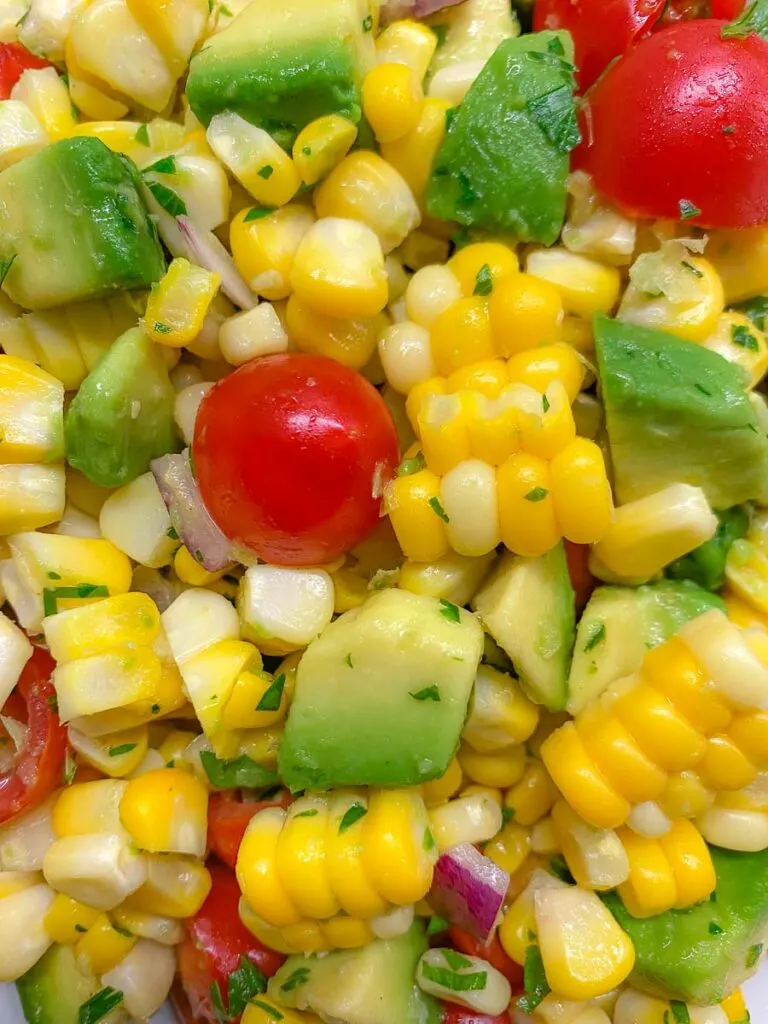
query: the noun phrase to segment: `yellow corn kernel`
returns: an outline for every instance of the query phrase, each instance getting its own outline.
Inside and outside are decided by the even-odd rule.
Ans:
[[[75,947],[75,956],[84,968],[98,975],[108,972],[123,960],[137,942],[137,936],[125,935],[122,928],[117,929],[108,915],[102,912],[88,929],[85,935],[79,938]]]
[[[251,819],[239,849],[236,870],[240,888],[248,904],[257,915],[273,926],[283,928],[301,922],[301,915],[285,889],[278,873],[277,850],[280,834],[287,814],[282,808],[268,808],[261,811]]]
[[[334,948],[346,949],[364,946],[373,941],[376,937],[366,921],[342,915],[337,916],[322,923],[320,927],[320,931],[328,945]]]
[[[492,553],[499,544],[500,538],[496,474],[493,467],[478,459],[468,459],[451,468],[442,478],[440,488],[440,501],[446,517],[446,532],[450,546],[460,554],[471,557],[479,557]]]
[[[542,400],[532,391],[525,398],[526,405],[532,405],[537,409],[534,415],[527,415],[520,408],[520,388],[505,388],[497,399],[489,399],[477,390],[460,392],[464,409],[467,434],[471,454],[492,466],[500,466],[511,456],[520,450],[524,425],[528,434],[541,434],[541,418],[538,413]]]
[[[343,568],[332,574],[334,586],[334,613],[340,614],[353,608],[358,607],[370,596],[367,580],[352,569]]]
[[[677,902],[677,887],[671,864],[658,840],[638,835],[628,828],[623,828],[618,832],[629,861],[629,878],[618,887],[619,894],[628,911],[635,917],[649,917],[674,907]]]
[[[429,820],[421,795],[412,789],[372,790],[368,800],[368,812],[358,825],[352,825],[350,831],[361,826],[363,847],[362,858],[366,873],[375,882],[376,888],[383,898],[398,906],[415,903],[425,897],[431,885],[434,864],[438,855],[437,847],[429,840],[430,832]]]
[[[148,855],[146,859],[148,876],[147,881],[121,905],[121,909],[131,910],[176,918],[187,918],[197,913],[210,891],[212,882],[208,869],[197,858],[163,855]]]
[[[437,46],[437,36],[428,26],[412,19],[395,21],[386,27],[376,40],[376,54],[379,64],[400,63],[409,66],[419,81],[424,79]]]
[[[707,258],[721,279],[727,305],[764,293],[768,287],[768,229],[760,227],[747,230],[722,230],[711,233],[707,247]]]
[[[68,467],[66,473],[66,486],[67,498],[78,508],[94,518],[98,518],[102,507],[105,502],[113,492],[113,490],[99,487],[78,471]]]
[[[553,806],[551,819],[556,841],[575,880],[584,889],[602,891],[612,889],[626,881],[629,874],[629,863],[619,837],[613,830],[594,827],[579,816],[565,801],[559,800]]]
[[[354,805],[366,806],[367,798],[361,791],[339,789],[330,794],[328,825],[325,843],[325,854],[327,877],[335,896],[343,910],[352,917],[370,918],[384,913],[390,908],[378,890],[378,878],[369,874],[364,852],[365,835],[362,831],[362,822],[341,830],[341,822]]]
[[[548,249],[537,249],[529,252],[526,261],[526,270],[528,274],[547,281],[556,288],[562,299],[564,311],[569,314],[589,319],[597,312],[609,314],[618,302],[621,288],[620,272],[617,268],[571,252],[564,248],[556,246]]]
[[[293,948],[305,953],[317,953],[329,950],[330,945],[326,939],[318,922],[311,920],[304,920],[297,924],[284,928],[281,933],[284,941]]]
[[[700,342],[712,334],[723,311],[725,302],[722,282],[710,260],[689,254],[679,243],[671,242],[656,252],[640,255],[630,270],[630,282],[624,293],[618,313],[618,318],[632,323],[664,330],[686,340]]]
[[[611,710],[628,730],[645,754],[662,769],[669,771],[683,771],[698,764],[704,756],[706,749],[706,740],[666,698],[641,677],[640,682],[615,701]]]
[[[479,361],[492,359],[495,355],[486,300],[481,297],[461,298],[434,319],[431,329],[431,341],[433,358],[440,373],[446,376],[463,367]]]
[[[462,784],[463,776],[459,761],[454,757],[444,775],[437,779],[423,784],[422,789],[423,800],[428,809],[446,802],[457,793]]]
[[[564,386],[559,380],[555,380],[546,387],[545,394],[535,403],[540,406],[533,415],[524,411],[520,418],[520,438],[521,446],[526,452],[546,460],[554,459],[556,455],[573,444],[576,439],[576,429],[570,401]],[[514,389],[519,393],[520,385]]]
[[[768,711],[758,711],[749,713],[735,715],[728,731],[729,738],[750,761],[761,769],[764,769],[768,760]]]
[[[454,393],[458,391],[474,391],[489,399],[498,399],[509,383],[507,365],[500,359],[477,362],[461,368],[450,375],[446,381],[449,392]]]
[[[535,731],[539,717],[539,708],[525,696],[517,681],[510,676],[489,665],[480,665],[477,671],[469,712],[462,734],[462,740],[479,753],[486,754],[498,751],[506,752],[511,745],[524,743]]]
[[[684,818],[695,818],[705,812],[712,804],[714,800],[714,794],[704,786],[698,774],[693,771],[685,771],[670,775],[663,792],[660,796],[658,801],[664,813],[671,819]]]
[[[167,732],[158,746],[155,740],[152,745],[157,751],[165,764],[172,767],[175,762],[180,762],[180,767],[184,767],[186,763],[183,758],[187,748],[197,737],[197,733],[174,728]]]
[[[713,332],[701,342],[701,346],[717,353],[740,367],[748,374],[750,388],[755,387],[764,377],[768,368],[768,343],[764,334],[743,314],[727,311],[719,319]]]
[[[58,892],[44,920],[44,927],[47,933],[54,942],[67,945],[76,944],[101,915],[98,911],[63,894]]]
[[[302,1012],[285,1007],[281,1002],[277,1007],[267,996],[259,996],[258,1001],[249,1003],[243,1014],[242,1024],[272,1024],[279,1019],[284,1024],[322,1024],[320,1018],[309,1012]]]
[[[86,736],[71,726],[69,732],[69,741],[74,750],[79,754],[83,761],[112,778],[124,777],[136,770],[146,754],[148,747],[148,731],[146,725],[141,725],[134,728],[97,737]]]
[[[510,358],[507,365],[510,382],[528,385],[543,395],[553,381],[558,381],[564,386],[571,403],[576,398],[584,382],[585,372],[583,364],[573,349],[563,343],[557,343],[518,353]]]
[[[315,192],[314,199],[317,215],[321,218],[335,217],[361,221],[377,234],[385,254],[399,246],[420,222],[420,213],[409,187],[397,170],[375,153],[367,151],[358,151],[352,153],[336,166]]]
[[[385,506],[399,543],[406,557],[418,562],[430,562],[438,560],[447,553],[449,547],[445,525],[445,512],[440,502],[440,477],[426,469],[416,473],[398,477],[387,485],[384,497]]]
[[[439,850],[444,851],[450,847],[463,843],[477,844],[489,841],[499,833],[503,824],[502,808],[498,800],[488,794],[486,787],[476,787],[475,791],[466,796],[460,793],[458,797],[431,809],[429,813],[429,821],[432,834]]]
[[[325,315],[351,319],[373,317],[385,307],[388,296],[388,283],[382,250],[378,238],[370,228],[356,221],[337,218],[325,218],[315,223],[304,236],[295,255],[290,276],[291,286],[301,300]]]
[[[448,394],[447,384],[445,379],[441,377],[432,377],[413,386],[406,401],[406,413],[414,431],[418,434],[418,419],[422,406],[430,395],[444,395]]]
[[[286,310],[286,326],[291,339],[301,351],[325,356],[360,371],[375,354],[378,335],[387,324],[386,316],[382,314],[366,319],[344,319],[320,313],[294,294],[289,299]]]
[[[729,736],[711,736],[707,742],[704,757],[696,769],[704,785],[713,790],[720,791],[740,790],[751,784],[757,776],[757,769]]]
[[[561,340],[572,347],[577,352],[588,357],[593,356],[595,347],[594,340],[594,334],[591,322],[577,317],[565,316],[562,323]]]
[[[120,804],[120,820],[140,849],[152,853],[167,853],[188,854],[203,857],[206,846],[208,793],[204,786],[194,775],[177,768],[165,768],[144,773],[130,781]]]
[[[399,63],[381,63],[370,70],[363,80],[362,93],[363,112],[380,144],[394,143],[415,129],[419,123],[424,97],[419,77],[409,66]]]
[[[613,505],[610,484],[608,480],[603,454],[598,445],[584,438],[576,438],[553,457],[550,471],[554,509],[559,527],[565,537],[575,543],[584,544],[597,542],[604,536],[611,520]]]
[[[543,764],[535,759],[528,759],[523,776],[517,784],[506,791],[504,798],[504,806],[513,812],[513,821],[522,826],[533,825],[547,814],[557,797],[557,790]]]
[[[725,700],[709,685],[707,676],[699,662],[681,638],[674,637],[665,643],[647,652],[643,665],[643,675],[648,678],[659,692],[666,696],[694,727],[707,736],[726,728],[731,721],[732,713]]]
[[[683,909],[707,899],[716,888],[716,875],[709,849],[697,828],[689,821],[680,820],[674,822],[669,832],[659,838],[659,843],[671,866],[677,889],[675,908]]]
[[[57,666],[53,677],[58,697],[60,719],[65,722],[98,713],[123,709],[138,701],[154,702],[161,682],[162,668],[160,660],[154,652],[145,648],[116,647],[108,652]],[[104,731],[116,731],[110,727]]]
[[[277,756],[282,733],[282,729],[279,727],[251,730],[242,734],[243,738],[241,742],[242,752],[267,769],[274,771],[277,766]]]
[[[500,356],[511,357],[526,350],[544,345],[551,345],[559,341],[564,313],[560,294],[553,285],[525,273],[509,274],[493,288],[488,301],[489,314],[495,349]]]
[[[626,800],[633,804],[655,799],[663,792],[667,778],[666,773],[648,758],[640,748],[624,725],[614,716],[610,707],[594,704],[579,715],[575,726],[585,750],[604,777]]]
[[[741,989],[737,989],[719,1005],[726,1015],[728,1020],[732,1024],[744,1024],[749,1021],[749,1016],[745,1000]]]
[[[722,595],[729,619],[736,625],[743,629],[758,628],[768,630],[768,617],[757,610],[749,603],[738,596],[733,592],[726,589]]]
[[[535,939],[536,929],[534,910],[534,900],[535,892],[540,886],[559,887],[565,884],[543,870],[535,870],[528,882],[505,913],[499,928],[499,939],[507,955],[520,965],[524,965],[528,948]]]
[[[153,289],[150,294],[145,315],[145,324],[148,335],[158,344],[180,348],[194,340],[201,330],[210,305],[219,288],[220,279],[218,275],[191,264],[184,258],[175,258],[163,278]]]
[[[458,755],[458,759],[465,776],[471,780],[484,786],[505,789],[518,783],[521,779],[525,770],[526,756],[522,747],[514,747],[489,753],[479,753],[466,743],[462,743]]]
[[[193,50],[204,31],[210,15],[210,10],[207,0],[167,0],[159,4],[154,0],[127,0],[127,7],[161,52],[177,78],[182,75]]]
[[[574,724],[567,722],[548,737],[541,746],[541,756],[552,779],[567,801],[580,816],[598,828],[615,828],[625,822],[630,810],[630,803],[612,787],[596,766],[583,744]]]
[[[484,854],[511,876],[519,870],[528,857],[530,850],[530,830],[513,821],[503,827],[501,831],[484,847]]]
[[[31,362],[11,355],[1,355],[0,360],[0,388],[4,397],[0,414],[0,461],[4,463],[29,463],[54,460],[62,455],[62,420],[64,387],[60,381]]]
[[[291,293],[290,274],[296,252],[302,239],[316,221],[310,207],[292,203],[274,211],[257,211],[258,216],[253,216],[253,210],[244,210],[237,214],[230,227],[230,243],[236,267],[254,292],[271,301],[287,298]]]
[[[174,570],[181,581],[190,585],[204,587],[220,579],[229,569],[225,568],[217,572],[208,572],[193,556],[183,544],[178,548],[174,558]]]
[[[94,118],[101,122],[113,122],[128,114],[129,109],[125,104],[109,95],[112,91],[103,82],[100,89],[92,84],[96,79],[86,74],[79,66],[75,72],[76,65],[71,65],[69,55],[67,61],[69,80],[69,93],[75,107],[87,117]]]
[[[260,703],[271,688],[274,692],[278,685],[279,673],[274,679],[265,672],[260,672],[254,667],[239,675],[231,696],[225,705],[222,715],[222,728],[227,729],[261,729],[276,726],[284,720],[288,712],[289,700],[286,690],[284,673],[279,705],[275,710],[258,710]]]
[[[104,596],[104,588],[116,595],[127,593],[131,582],[131,564],[126,555],[107,540],[33,532],[16,533],[9,541],[14,563],[24,583],[37,594],[49,588],[56,598],[55,605],[60,608],[73,607],[91,598],[90,589],[96,591],[96,598]],[[77,593],[83,587],[82,597]]]
[[[506,461],[497,471],[497,489],[501,538],[506,547],[518,554],[533,557],[543,554],[555,546],[561,536],[555,514],[551,493],[551,479],[548,465],[540,458],[519,451]]]
[[[420,266],[408,283],[405,294],[406,312],[412,321],[424,328],[430,328],[436,318],[462,296],[459,283],[448,267],[436,264]]]
[[[305,185],[313,185],[328,175],[345,157],[354,143],[357,136],[357,128],[350,120],[335,114],[323,116],[312,121],[303,128],[297,137],[293,147],[293,157],[294,163]]]
[[[55,68],[25,70],[11,91],[10,100],[23,102],[37,119],[52,143],[71,136],[76,123],[68,90]]]
[[[301,178],[293,161],[273,138],[263,129],[251,124],[233,111],[215,115],[209,124],[206,135],[208,143],[215,154],[260,205],[275,207],[283,206],[291,200],[301,186]]]
[[[466,246],[455,253],[448,263],[448,267],[458,279],[464,296],[469,297],[476,295],[490,295],[500,281],[505,277],[519,272],[519,261],[513,249],[499,242],[481,242]]]
[[[325,839],[328,823],[328,803],[325,797],[302,797],[293,803],[289,809],[277,844],[276,857],[279,876],[289,898],[304,917],[323,920],[337,914],[340,909],[328,879],[325,863]]]
[[[467,426],[468,418],[461,395],[428,395],[422,405],[418,417],[418,431],[425,460],[430,470],[440,476],[446,473],[459,463],[469,458],[471,454]]]
[[[452,107],[448,101],[437,98],[428,98],[423,101],[418,122],[414,128],[394,142],[381,144],[381,152],[385,160],[395,167],[408,183],[415,198],[421,203],[431,174],[434,160],[445,136],[446,130],[446,113]]]
[[[284,930],[270,925],[254,913],[242,896],[239,901],[238,912],[240,919],[247,929],[265,946],[287,955],[298,952],[296,948],[289,944],[285,938]]]
[[[398,255],[404,266],[415,272],[430,266],[444,264],[448,257],[450,246],[448,240],[423,230],[414,230],[405,240],[398,250]]]

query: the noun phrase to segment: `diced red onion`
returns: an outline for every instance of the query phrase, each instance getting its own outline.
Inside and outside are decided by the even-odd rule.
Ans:
[[[206,269],[221,276],[221,289],[235,305],[246,310],[253,308],[258,304],[258,300],[236,268],[233,259],[219,240],[211,231],[200,230],[188,216],[183,215],[176,217],[176,225],[188,246],[195,262]]]
[[[433,911],[455,925],[472,934],[482,942],[488,941],[496,926],[510,880],[509,874],[470,844],[461,844],[450,848],[440,856],[435,867],[432,887],[426,899]]]
[[[232,543],[221,531],[211,517],[204,504],[189,464],[188,449],[182,453],[167,455],[152,461],[150,466],[171,518],[172,525],[189,551],[193,552],[200,563],[207,570],[213,572],[222,570],[234,560]]]
[[[399,19],[408,17],[421,18],[427,17],[445,8],[455,6],[464,0],[385,0],[381,10],[381,18],[383,25]]]

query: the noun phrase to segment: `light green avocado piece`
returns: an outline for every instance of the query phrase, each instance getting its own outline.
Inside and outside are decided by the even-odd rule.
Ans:
[[[80,1006],[96,994],[99,988],[96,978],[83,973],[76,963],[74,946],[54,944],[33,967],[17,980],[16,985],[25,1019],[30,1024],[78,1024]]]
[[[672,579],[691,580],[708,590],[717,591],[725,585],[725,571],[729,553],[734,543],[745,536],[749,527],[749,513],[747,508],[742,505],[717,512],[718,526],[716,534],[709,540],[666,567],[665,575]]]
[[[159,346],[155,345],[141,328],[134,328],[117,339],[82,383],[67,412],[65,420],[65,438],[68,463],[101,487],[117,487],[126,484],[148,470],[150,461],[179,448],[173,414],[175,395]]]
[[[294,696],[279,750],[279,775],[291,789],[322,789],[346,785],[411,786],[439,777],[446,771],[458,744],[477,667],[483,651],[483,632],[475,615],[433,598],[389,588],[369,598],[363,605],[343,614],[310,643],[299,664]]]
[[[375,62],[373,13],[367,0],[335,0],[329,4],[311,0],[253,0],[224,30],[211,38],[191,62],[186,89],[187,97],[196,116],[207,125],[216,114],[230,110],[271,133],[282,145],[288,147],[303,126],[320,116],[335,113],[358,123],[361,116],[361,80]]]
[[[768,850],[755,853],[743,853],[710,847],[717,877],[717,886],[712,899],[683,910],[673,910],[648,918],[638,919],[631,916],[615,893],[606,894],[603,899],[633,943],[636,955],[635,967],[629,983],[664,997],[709,1007],[720,1002],[757,970],[764,949],[768,947]]]
[[[72,138],[57,142],[0,173],[0,266],[12,260],[2,288],[15,303],[28,309],[37,310],[97,298],[113,291],[147,288],[164,276],[165,259],[140,194],[140,178],[135,165],[94,138]]]
[[[575,599],[563,546],[562,542],[548,553],[537,558],[525,558],[508,553],[504,555],[487,581],[475,595],[473,605],[487,631],[511,659],[523,687],[532,699],[552,710],[564,710],[568,697],[568,671],[574,639],[575,617]]]
[[[291,956],[270,981],[266,996],[258,998],[266,1005],[312,1011],[325,1019],[342,1021],[346,1024],[438,1024],[441,1016],[437,1002],[420,990],[415,981],[417,962],[428,947],[423,925],[417,921],[406,934],[390,940],[377,940],[361,948],[334,952],[319,957]]]
[[[744,386],[743,371],[715,352],[656,330],[597,316],[594,323],[597,360],[617,499],[621,504],[637,500],[677,482],[701,487],[714,509],[725,509],[768,493],[768,442]]]
[[[603,693],[612,683],[639,670],[647,651],[670,638],[692,619],[714,608],[726,610],[721,598],[688,580],[674,581],[668,580],[635,588],[614,586],[599,587],[593,592],[578,625],[568,684],[568,711],[574,716]]]

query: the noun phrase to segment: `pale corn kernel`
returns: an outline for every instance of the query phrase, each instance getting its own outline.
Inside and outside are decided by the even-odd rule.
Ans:
[[[10,99],[24,103],[34,115],[51,142],[56,142],[70,135],[76,124],[67,88],[55,68],[32,69],[23,72],[11,91]]]
[[[191,445],[193,441],[196,418],[202,401],[213,386],[213,382],[206,381],[188,385],[177,393],[174,405],[174,419],[187,445]]]
[[[316,119],[305,126],[298,135],[293,147],[293,160],[304,183],[312,186],[329,174],[337,164],[342,161],[354,143],[358,133],[357,127],[350,120],[335,114],[329,114]]]
[[[477,843],[491,840],[501,829],[503,820],[501,808],[484,794],[476,795],[464,798],[460,797],[438,806],[432,808],[429,812],[430,827],[438,848],[442,851],[461,843]]]
[[[153,474],[147,472],[113,493],[102,506],[99,518],[99,525],[104,537],[120,550],[139,563],[154,569],[169,564],[178,543],[171,531],[170,517]]]
[[[457,1004],[483,1015],[495,1016],[505,1011],[509,1005],[511,997],[511,986],[503,974],[486,961],[473,956],[461,956],[461,965],[456,969],[457,964],[455,951],[433,948],[423,954],[417,966],[416,981],[420,988],[431,995],[450,1000],[451,1004]],[[439,971],[446,971],[455,977],[480,976],[483,981],[482,987],[457,992],[454,988],[443,984],[435,979],[440,977]]]
[[[259,203],[266,206],[283,206],[291,200],[301,186],[301,178],[293,161],[270,135],[261,128],[251,124],[233,111],[215,115],[208,126],[206,137],[214,153]]]
[[[403,298],[407,289],[410,277],[404,266],[399,254],[396,253],[387,255],[385,262],[389,285],[389,300],[390,304]]]
[[[768,849],[768,812],[712,807],[704,812],[696,821],[697,826],[709,844],[741,852],[755,852]]]
[[[576,882],[585,889],[602,891],[615,888],[625,882],[629,875],[630,866],[627,854],[617,833],[610,829],[598,829],[582,819],[565,801],[559,800],[553,806],[551,819],[559,847]]]
[[[546,857],[550,857],[559,851],[559,843],[551,817],[546,817],[541,819],[532,826],[531,833],[531,851],[535,854]]]
[[[42,149],[48,142],[48,136],[33,112],[21,101],[8,99],[0,102],[0,171]]]
[[[759,227],[754,229],[724,230],[712,231],[707,247],[707,259],[713,266],[721,280],[725,295],[725,300],[728,304],[749,299],[768,290],[768,229]]]
[[[449,267],[435,264],[419,268],[409,282],[405,293],[406,309],[411,319],[424,328],[430,328],[437,317],[451,306],[461,297],[461,284]]]
[[[472,557],[483,556],[493,551],[500,541],[499,517],[496,487],[496,473],[492,467],[478,459],[470,459],[460,463],[448,471],[442,478],[440,489],[440,501],[447,517],[446,528],[449,544],[457,553]]]
[[[764,377],[768,368],[768,343],[764,334],[743,314],[727,311],[719,319],[713,332],[701,342],[701,346],[719,354],[729,361],[741,367],[749,377],[749,388],[755,387]]]
[[[443,99],[455,107],[460,104],[485,65],[485,61],[476,61],[472,60],[451,64],[438,70],[432,77],[429,83],[428,93],[429,97]]]
[[[175,768],[164,768],[156,771],[147,772],[129,782],[121,799],[119,810],[121,823],[140,849],[150,853],[164,853],[187,854],[203,858],[206,848],[208,792],[195,776],[184,770]]]
[[[437,36],[429,27],[415,20],[409,19],[395,21],[386,27],[376,39],[376,55],[378,63],[401,63],[409,66],[420,82],[426,74],[431,60],[437,47]]]
[[[430,563],[422,563],[406,560],[401,567],[398,585],[401,589],[450,601],[461,606],[469,603],[493,563],[494,555],[490,554],[477,558],[466,557],[451,551],[442,558]]]
[[[512,744],[522,744],[532,735],[537,726],[539,715],[538,708],[525,696],[516,680],[511,676],[489,665],[480,665],[477,671],[468,715],[462,733],[462,741],[480,754],[505,753]],[[515,785],[520,779],[516,779],[506,785]],[[468,775],[473,778],[472,772],[467,771]]]
[[[362,93],[363,112],[380,144],[392,143],[402,138],[418,126],[424,97],[419,77],[408,65],[397,63],[381,63],[370,70],[363,80]]]
[[[65,475],[63,466],[22,465],[0,465],[0,536],[36,529],[56,522],[62,518],[65,506]]]
[[[493,399],[499,398],[509,382],[508,370],[503,360],[493,359],[494,360],[479,361],[457,370],[448,377],[446,381],[449,392],[453,393],[457,391],[475,391],[486,398]]]
[[[142,885],[146,878],[147,867],[142,855],[132,851],[127,840],[115,834],[105,833],[93,833],[88,835],[71,836],[57,840],[48,848],[43,861],[43,871],[48,882],[53,888],[78,901],[99,910],[111,910]]]
[[[387,380],[394,389],[402,394],[408,394],[414,386],[434,377],[436,370],[432,355],[430,336],[426,328],[413,321],[405,321],[385,328],[378,337],[378,351]]]

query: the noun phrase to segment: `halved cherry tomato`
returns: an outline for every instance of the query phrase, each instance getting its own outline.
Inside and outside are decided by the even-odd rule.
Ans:
[[[67,743],[67,731],[60,723],[56,709],[56,696],[50,678],[56,663],[47,652],[37,646],[22,673],[16,690],[7,701],[3,711],[26,722],[27,732],[25,745],[16,758],[11,770],[0,776],[0,823],[4,824],[26,811],[40,804],[61,782]]]
[[[453,926],[448,929],[449,938],[457,950],[471,956],[478,957],[487,961],[502,974],[506,977],[511,986],[513,995],[524,991],[523,979],[524,975],[523,968],[509,958],[495,934],[489,944],[483,945],[471,935],[458,927]],[[466,1024],[472,1020],[471,1016]],[[478,1019],[483,1020],[482,1016]]]
[[[591,549],[589,545],[576,544],[565,540],[565,551],[571,583],[574,590],[576,608],[579,613],[588,601],[597,582],[594,576],[589,572],[588,563]]]
[[[248,824],[253,816],[262,809],[268,807],[288,807],[293,800],[287,790],[282,790],[277,799],[270,801],[254,801],[240,798],[236,791],[215,792],[211,795],[208,807],[208,840],[211,851],[230,867],[235,868],[239,847]]]
[[[441,1024],[509,1024],[510,1018],[507,1013],[497,1016],[488,1016],[451,1003],[442,1003],[442,1009]]]
[[[626,214],[638,218],[688,220],[697,227],[743,228],[768,223],[768,103],[761,99],[768,96],[768,43],[754,33],[746,38],[722,38],[723,20],[685,21],[640,41],[597,82],[584,101],[584,142],[574,154],[574,163],[590,172],[598,189]]]
[[[39,69],[53,66],[50,62],[33,54],[20,44],[14,43],[0,43],[0,100],[7,100],[10,96],[11,90],[26,69]]]
[[[328,358],[306,354],[283,354],[254,359],[217,383],[204,398],[197,417],[193,449],[194,463],[203,500],[222,531],[272,564],[309,565],[331,562],[361,541],[378,522],[383,487],[394,474],[398,458],[398,441],[391,415],[377,391],[360,374]]]
[[[737,19],[745,9],[746,4],[746,0],[711,0],[711,17],[728,20]]]
[[[217,1020],[211,997],[212,986],[218,984],[223,1003],[226,1008],[229,976],[238,969],[242,958],[247,957],[266,977],[271,977],[286,960],[284,956],[262,945],[243,925],[238,914],[240,891],[234,874],[227,868],[212,859],[208,864],[213,883],[208,897],[197,914],[186,922],[190,937],[177,948],[180,979],[192,1021],[213,1022]]]

